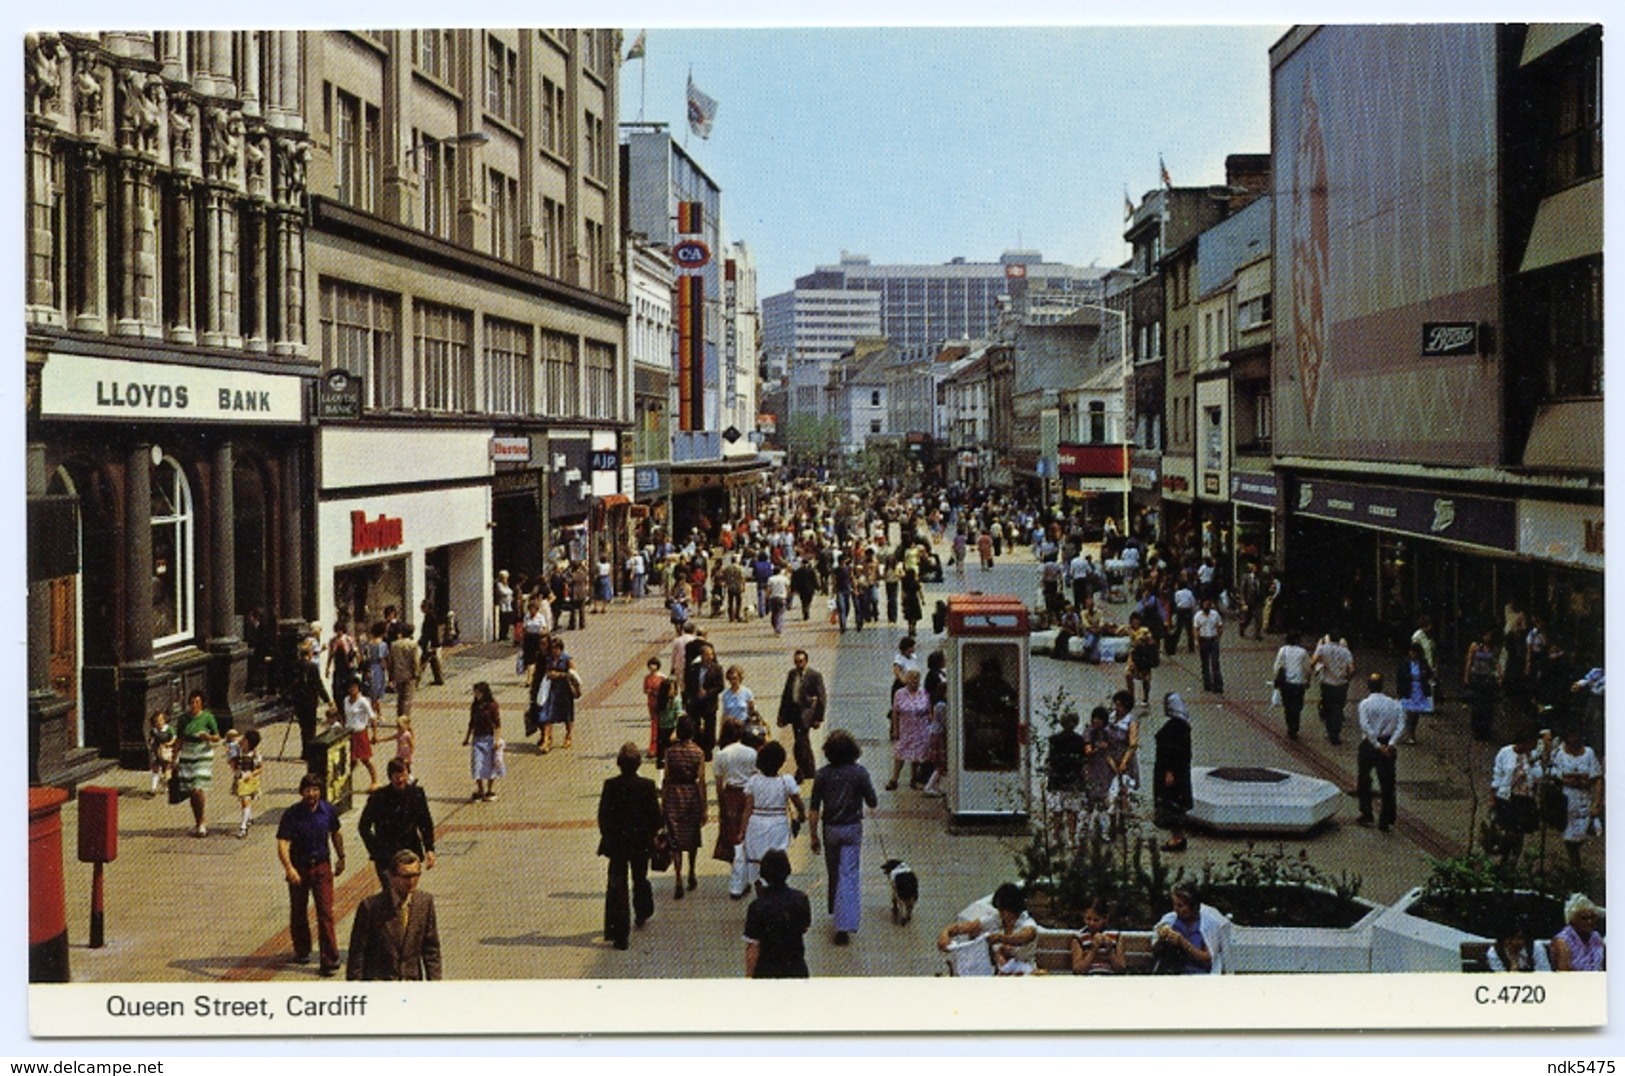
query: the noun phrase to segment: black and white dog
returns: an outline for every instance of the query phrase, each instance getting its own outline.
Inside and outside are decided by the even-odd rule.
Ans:
[[[899,859],[889,859],[881,865],[890,883],[892,914],[893,921],[899,924],[905,924],[910,921],[919,895],[918,880],[916,874],[909,865]]]

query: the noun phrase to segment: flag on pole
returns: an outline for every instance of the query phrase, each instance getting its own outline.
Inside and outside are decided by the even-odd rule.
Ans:
[[[1124,190],[1125,220],[1132,220],[1134,213],[1134,205],[1125,186]]]
[[[692,132],[702,138],[708,140],[717,109],[717,102],[701,91],[696,85],[690,74],[687,86],[687,104],[689,125]]]
[[[625,58],[627,62],[645,58],[647,29],[640,31],[630,47]]]
[[[1159,161],[1160,179],[1164,188],[1171,188],[1172,184],[1170,175],[1163,160],[1162,156],[1159,152]]]

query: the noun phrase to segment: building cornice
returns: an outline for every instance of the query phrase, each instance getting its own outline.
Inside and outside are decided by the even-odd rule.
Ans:
[[[591,314],[622,320],[630,314],[630,305],[456,245],[321,196],[310,197],[312,233],[324,233],[354,239],[391,253],[520,291]]]

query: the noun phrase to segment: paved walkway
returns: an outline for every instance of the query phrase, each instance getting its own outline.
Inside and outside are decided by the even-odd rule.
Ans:
[[[743,903],[727,899],[725,864],[702,857],[699,889],[674,902],[670,874],[655,876],[656,916],[619,952],[601,939],[604,861],[596,857],[596,802],[621,742],[648,742],[641,681],[648,656],[667,654],[671,632],[660,600],[618,604],[564,637],[585,681],[573,748],[544,755],[518,734],[525,692],[507,644],[470,645],[445,653],[446,685],[423,688],[414,707],[418,771],[437,823],[438,862],[422,884],[437,897],[448,977],[464,979],[736,977],[742,974]],[[147,774],[117,770],[98,783],[120,789],[120,858],[107,868],[106,947],[87,949],[91,868],[74,860],[75,804],[64,812],[71,966],[75,981],[303,981],[316,969],[290,964],[285,891],[273,844],[277,817],[298,798],[297,729],[279,758],[283,727],[264,729],[270,761],[257,822],[246,839],[235,838],[237,808],[222,761],[209,797],[210,837],[192,837],[189,809],[146,794]],[[793,884],[808,891],[816,913],[807,956],[814,976],[929,976],[941,969],[932,944],[938,928],[966,903],[1014,876],[1015,838],[947,833],[942,803],[905,788],[882,796],[865,836],[862,929],[850,947],[835,947],[825,915],[824,867],[807,849],[805,832],[792,849]],[[1399,759],[1400,824],[1391,835],[1355,827],[1352,797],[1329,827],[1286,847],[1305,847],[1322,870],[1361,874],[1365,897],[1389,902],[1425,878],[1428,857],[1465,846],[1475,793],[1484,802],[1492,749],[1467,738],[1464,706],[1452,698]],[[762,621],[701,620],[725,665],[739,663],[771,723],[793,648],[804,646],[831,686],[830,722],[855,733],[878,788],[889,771],[884,695],[900,625],[839,634],[821,614],[820,598],[809,621],[792,614],[781,639]],[[1203,694],[1195,654],[1164,658],[1153,688],[1182,691],[1193,710],[1196,763],[1281,766],[1353,787],[1356,735],[1337,748],[1326,743],[1310,699],[1301,740],[1288,741],[1279,712],[1267,710],[1269,670],[1279,639],[1237,641],[1225,640],[1226,696]],[[473,682],[492,684],[509,734],[508,771],[494,803],[470,803],[467,750],[460,746]],[[1060,686],[1090,706],[1121,685],[1123,668],[1033,658],[1032,697],[1040,700]],[[925,608],[947,593],[971,589],[1031,596],[1039,574],[1030,552],[1019,549],[985,574],[972,565],[965,581],[927,587]],[[354,909],[378,885],[354,831],[361,797],[344,819],[352,866],[336,885],[341,946],[346,945]],[[881,848],[909,860],[921,878],[921,899],[912,924],[891,924]],[[1247,845],[1247,840],[1196,833],[1182,860],[1194,871]],[[1390,672],[1390,656],[1358,653],[1361,668]],[[1142,729],[1148,765],[1160,705]],[[938,641],[925,626],[920,651],[928,654]],[[1600,868],[1600,841],[1586,850]],[[379,748],[379,771],[393,751]]]

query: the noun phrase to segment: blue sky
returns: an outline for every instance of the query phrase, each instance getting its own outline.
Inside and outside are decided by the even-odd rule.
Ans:
[[[1125,188],[1135,201],[1158,184],[1159,152],[1177,186],[1222,183],[1226,154],[1269,152],[1268,49],[1286,29],[1284,25],[1147,26],[648,28],[647,59],[623,65],[622,119],[665,120],[722,189],[726,236],[745,240],[756,257],[762,296],[787,290],[797,275],[838,260],[842,250],[868,254],[876,263],[992,260],[1009,248],[1039,249],[1050,260],[1107,266],[1121,262]],[[696,84],[720,105],[709,141],[687,134],[684,88],[691,68]],[[625,26],[628,46],[643,26]]]

